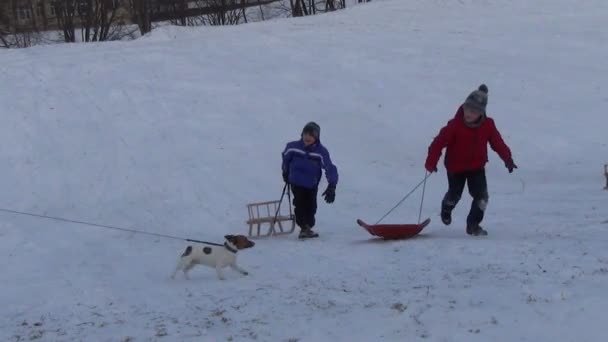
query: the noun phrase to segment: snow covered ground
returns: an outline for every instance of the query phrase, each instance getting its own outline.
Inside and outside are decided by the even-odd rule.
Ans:
[[[295,236],[258,241],[255,248],[239,253],[239,264],[251,272],[246,278],[228,270],[226,281],[219,281],[212,269],[195,268],[191,281],[167,279],[186,242],[0,212],[0,340],[83,341],[412,341],[604,341],[608,304],[608,207],[601,166],[608,161],[606,130],[608,33],[605,28],[608,5],[605,1],[392,0],[378,1],[331,14],[230,27],[164,28],[134,42],[52,46],[0,52],[0,99],[3,120],[0,126],[0,208],[30,212],[173,235],[220,242],[225,233],[245,233],[246,203],[279,198],[281,189],[280,154],[286,142],[297,138],[303,125],[311,119],[321,124],[321,137],[340,171],[336,203],[319,202],[317,241],[298,241]],[[420,236],[411,240],[385,242],[374,239],[354,223],[358,217],[373,223],[423,178],[427,145],[468,94],[483,81],[490,87],[489,111],[513,151],[519,168],[511,175],[492,151],[488,170],[490,202],[485,222],[488,238],[471,238],[464,233],[464,221],[471,201],[466,193],[455,212],[453,226],[444,227],[438,218],[439,202],[447,186],[443,167],[428,180],[423,216],[433,220]],[[420,191],[384,220],[388,223],[417,221]]]

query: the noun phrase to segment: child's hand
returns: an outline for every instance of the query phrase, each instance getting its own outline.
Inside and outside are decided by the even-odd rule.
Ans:
[[[329,203],[333,203],[335,199],[335,186],[331,185],[328,185],[327,189],[322,193],[326,202]]]
[[[289,183],[289,174],[287,172],[283,172],[282,175],[283,179],[285,183]]]
[[[429,173],[437,172],[438,171],[436,166],[435,165],[427,164],[426,163],[425,168]]]
[[[505,163],[506,168],[508,169],[509,173],[512,173],[515,168],[516,170],[517,166],[513,161],[512,159],[511,159],[506,162]]]

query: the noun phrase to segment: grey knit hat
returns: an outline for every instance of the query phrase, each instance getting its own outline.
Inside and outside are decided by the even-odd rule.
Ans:
[[[480,111],[485,114],[488,101],[488,88],[485,84],[481,84],[478,89],[470,93],[464,102],[463,106],[474,110]]]
[[[304,127],[302,131],[302,135],[305,133],[307,133],[314,137],[317,141],[320,139],[320,126],[316,123],[311,121],[307,123]]]

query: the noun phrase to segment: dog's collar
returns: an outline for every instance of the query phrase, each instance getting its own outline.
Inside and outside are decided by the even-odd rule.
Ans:
[[[224,244],[225,248],[231,252],[236,254],[238,251],[239,250],[232,248],[226,241]]]

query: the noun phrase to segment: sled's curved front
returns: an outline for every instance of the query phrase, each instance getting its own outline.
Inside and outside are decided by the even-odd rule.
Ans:
[[[357,223],[371,234],[371,235],[381,237],[385,239],[405,239],[413,237],[419,234],[430,222],[430,218],[427,218],[426,220],[418,224],[386,224],[370,225],[366,223],[360,219],[357,219]]]

